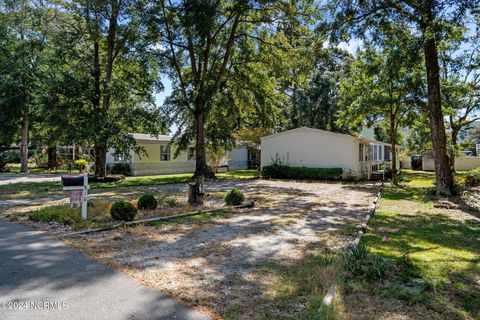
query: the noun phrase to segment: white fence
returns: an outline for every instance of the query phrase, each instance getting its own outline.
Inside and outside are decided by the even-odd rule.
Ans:
[[[455,162],[455,170],[460,171],[476,169],[476,168],[480,167],[480,157],[464,156],[460,157],[456,157]],[[434,163],[433,159],[428,157],[428,158],[424,156],[422,159],[422,170],[429,171],[433,171],[435,170]]]

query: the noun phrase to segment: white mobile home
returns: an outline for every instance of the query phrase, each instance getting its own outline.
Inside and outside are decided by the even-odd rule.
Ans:
[[[373,174],[380,172],[382,163],[387,169],[390,165],[391,161],[391,145],[380,141],[373,140],[311,128],[301,127],[261,138],[261,166],[263,167],[278,161],[289,166],[296,167],[329,168],[342,168],[345,174],[352,174],[364,178],[370,179]],[[399,161],[397,156],[397,168],[399,168]]]
[[[172,137],[167,135],[154,135],[133,133],[132,136],[136,141],[137,145],[144,148],[145,154],[138,155],[132,151],[124,157],[115,155],[115,150],[111,149],[107,154],[107,168],[111,168],[115,163],[124,162],[130,165],[131,175],[135,176],[146,175],[155,175],[185,173],[193,173],[195,170],[195,150],[194,146],[189,146],[187,150],[180,153],[178,157],[174,157],[176,149],[175,144],[171,144]],[[228,154],[226,164],[229,170],[236,169],[247,169],[247,163],[244,159],[245,155],[242,149],[234,149]]]

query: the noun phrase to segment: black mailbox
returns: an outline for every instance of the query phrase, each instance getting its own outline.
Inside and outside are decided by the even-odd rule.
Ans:
[[[83,186],[84,182],[84,177],[82,176],[63,176],[62,179],[62,183],[64,187]]]

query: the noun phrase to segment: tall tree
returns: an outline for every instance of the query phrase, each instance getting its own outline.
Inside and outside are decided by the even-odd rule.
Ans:
[[[63,27],[68,31],[63,34],[68,42],[61,44],[61,59],[60,63],[68,67],[60,70],[61,74],[51,80],[62,85],[47,100],[52,98],[59,108],[68,107],[62,97],[66,95],[75,104],[83,104],[75,96],[67,95],[82,91],[67,87],[73,79],[77,85],[84,86],[85,91],[82,112],[72,110],[71,114],[75,114],[70,119],[78,131],[73,139],[92,143],[94,148],[95,176],[104,178],[106,167],[106,153],[110,147],[114,147],[118,152],[127,153],[132,147],[136,152],[140,152],[130,134],[134,128],[143,127],[151,133],[158,133],[163,130],[163,124],[154,105],[153,92],[161,88],[159,81],[159,66],[153,54],[152,43],[148,38],[142,15],[145,2],[138,0],[75,0],[66,4],[65,11],[74,18],[68,18],[63,21]]]
[[[2,99],[0,99],[1,115],[9,119],[5,122],[10,138],[16,131],[16,125],[20,126],[21,140],[20,139],[21,172],[28,172],[28,160],[29,130],[31,126],[31,118],[35,108],[35,97],[38,92],[40,66],[43,58],[43,51],[47,44],[47,40],[52,27],[55,16],[55,4],[38,0],[23,0],[17,1],[5,0],[0,3],[0,18],[3,29],[1,33],[2,39],[1,56],[0,60],[3,67],[0,72],[2,76],[0,82]],[[16,119],[21,119],[18,123]]]
[[[203,176],[214,177],[207,166],[205,148],[207,134],[212,138],[220,133],[213,126],[223,126],[231,144],[234,132],[243,111],[237,106],[241,105],[254,109],[259,114],[271,108],[279,94],[278,89],[277,75],[282,72],[280,66],[289,60],[286,52],[290,47],[284,36],[285,26],[304,9],[308,2],[237,0],[226,1],[196,0],[184,0],[182,1],[162,1],[150,11],[150,17],[156,28],[171,71],[170,75],[174,88],[172,97],[169,99],[170,111],[175,108],[182,132],[177,132],[178,139],[183,144],[193,136],[196,144],[196,168],[195,175],[200,181]],[[267,116],[262,118],[263,122],[269,121]],[[208,129],[204,130],[208,122]]]
[[[338,132],[345,132],[346,128],[338,122],[339,118],[339,97],[340,89],[339,85],[342,79],[348,77],[350,64],[352,62],[352,58],[348,52],[334,47],[323,48],[323,43],[319,43],[314,51],[314,63],[310,66],[309,79],[303,86],[298,86],[292,96],[292,106],[288,116],[290,121],[290,127],[294,128],[304,126]]]
[[[342,29],[342,26],[348,25],[352,26],[358,31],[357,36],[365,35],[369,27],[380,29],[386,24],[402,21],[418,31],[423,48],[428,92],[428,107],[431,131],[431,135],[436,176],[436,195],[452,195],[453,176],[448,157],[444,118],[441,101],[440,72],[437,45],[445,35],[445,30],[454,25],[461,25],[467,13],[477,5],[477,0],[460,0],[456,1],[440,0],[413,0],[385,1],[379,2],[375,1],[349,0],[339,0],[333,2],[330,6],[336,19],[332,26],[333,30]]]
[[[440,61],[443,98],[443,104],[448,120],[450,132],[450,164],[453,171],[455,170],[455,158],[459,153],[458,141],[460,132],[474,122],[480,119],[480,34],[476,33],[469,35],[467,28],[455,28],[451,31],[450,39],[442,43],[440,47],[439,54]]]
[[[364,49],[358,54],[353,64],[350,76],[342,81],[341,85],[342,99],[345,106],[340,120],[346,124],[355,125],[368,119],[385,122],[388,128],[389,140],[392,146],[392,180],[397,183],[396,149],[398,142],[399,128],[408,126],[417,105],[422,103],[421,97],[424,96],[422,70],[418,68],[419,56],[414,54],[419,49],[406,27],[397,25],[389,31],[387,36],[377,40],[376,46],[367,42]]]

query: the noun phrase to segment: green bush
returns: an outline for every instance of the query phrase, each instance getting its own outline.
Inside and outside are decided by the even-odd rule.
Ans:
[[[133,221],[136,215],[137,211],[137,210],[130,202],[124,201],[118,201],[113,203],[110,212],[112,219],[120,221]]]
[[[239,190],[234,188],[235,189],[231,189],[226,195],[224,199],[224,200],[227,205],[234,206],[242,204],[243,200],[244,202],[244,197],[243,193]]]
[[[413,155],[415,156],[411,156],[411,168],[414,170],[422,170],[422,157],[418,155]]]
[[[110,170],[110,174],[130,175],[130,164],[128,163],[115,163]]]
[[[466,176],[465,179],[465,185],[471,187],[480,186],[480,168],[479,168],[472,170],[468,171]]]
[[[79,159],[74,161],[75,167],[80,171],[84,170],[86,165],[88,164],[88,161],[84,159]]]
[[[158,204],[156,199],[155,198],[152,194],[143,194],[139,199],[137,205],[138,209],[156,209]]]
[[[5,166],[9,163],[18,163],[20,160],[19,155],[19,151],[17,150],[7,150],[0,153],[0,170],[5,168]]]
[[[281,164],[274,163],[274,164],[268,166],[264,166],[262,170],[262,176],[266,178],[291,179],[323,180],[337,180],[342,178],[343,170],[342,168],[318,168],[296,167],[292,167]]]

